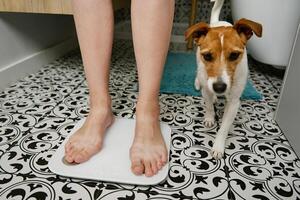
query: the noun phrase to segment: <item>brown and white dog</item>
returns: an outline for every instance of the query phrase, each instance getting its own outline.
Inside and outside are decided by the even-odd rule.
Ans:
[[[210,25],[203,22],[198,23],[188,28],[185,34],[186,39],[192,37],[197,45],[196,57],[197,59],[197,73],[195,81],[195,88],[201,90],[205,103],[205,114],[204,125],[210,127],[214,125],[215,121],[215,116],[213,104],[217,96],[225,95],[227,101],[220,128],[217,133],[214,144],[212,148],[212,155],[215,159],[219,159],[223,157],[225,148],[225,142],[230,128],[238,111],[240,103],[240,97],[246,84],[248,72],[248,65],[246,48],[246,44],[254,32],[256,36],[261,37],[262,33],[262,26],[258,23],[245,19],[241,19],[233,25],[224,21],[219,21],[219,16],[224,0],[216,0],[212,10]]]

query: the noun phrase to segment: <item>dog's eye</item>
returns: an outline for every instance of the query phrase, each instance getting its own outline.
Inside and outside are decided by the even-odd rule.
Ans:
[[[234,61],[237,60],[240,55],[240,53],[238,52],[234,52],[230,53],[230,54],[228,58],[230,61]]]
[[[206,53],[202,54],[202,55],[204,59],[204,60],[209,62],[213,60],[213,57],[211,53]]]

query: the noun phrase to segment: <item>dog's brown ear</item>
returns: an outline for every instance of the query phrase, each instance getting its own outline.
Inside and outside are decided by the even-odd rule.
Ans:
[[[253,34],[253,32],[254,32],[256,36],[261,37],[262,35],[262,25],[256,22],[243,18],[242,18],[235,23],[233,27],[237,31],[239,35],[244,35],[246,38],[246,40],[249,40]]]
[[[197,41],[197,40],[203,36],[205,36],[209,30],[209,25],[203,22],[200,22],[188,28],[185,33],[185,40],[189,39],[191,37]]]

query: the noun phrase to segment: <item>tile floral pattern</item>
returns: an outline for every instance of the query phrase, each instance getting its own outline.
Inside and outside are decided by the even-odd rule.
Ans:
[[[249,77],[265,98],[261,101],[243,101],[229,134],[224,158],[220,160],[215,160],[211,157],[210,152],[219,125],[225,102],[221,100],[215,104],[217,124],[210,128],[206,128],[203,124],[204,113],[203,108],[204,103],[202,98],[175,94],[171,95],[161,94],[160,99],[161,112],[160,119],[171,126],[172,132],[169,173],[167,179],[158,185],[150,186],[126,185],[114,183],[76,179],[56,175],[51,172],[47,166],[49,160],[77,122],[89,113],[89,101],[87,84],[85,78],[81,59],[79,51],[74,51],[43,67],[39,72],[30,75],[10,86],[0,93],[0,199],[121,199],[158,199],[170,200],[176,199],[300,199],[300,162],[286,138],[276,123],[272,118],[278,98],[282,81],[283,72],[257,62],[250,58],[249,64],[250,70]],[[109,87],[112,98],[114,114],[121,117],[130,118],[135,117],[137,77],[135,62],[131,41],[119,40],[114,43]]]
[[[189,18],[191,7],[191,1],[177,0],[175,0],[175,9],[174,22],[184,23],[188,23],[189,22]],[[197,14],[196,21],[203,21],[209,23],[211,11],[213,4],[210,0],[198,0],[197,7],[197,11],[196,9]],[[220,15],[220,19],[223,20],[228,21],[232,21],[231,13],[230,2],[229,0],[225,0]]]
[[[190,12],[191,8],[191,1],[189,0],[175,0],[175,9],[174,22],[179,23],[188,23],[189,21]],[[209,0],[198,0],[196,14],[197,12],[196,21],[203,21],[208,23],[210,18],[211,10],[213,3]],[[220,15],[220,19],[227,21],[232,21],[231,13],[230,0],[225,0]],[[124,8],[126,9],[121,9],[120,12],[116,12],[115,19],[116,22],[127,20],[125,21],[130,20],[130,8]]]

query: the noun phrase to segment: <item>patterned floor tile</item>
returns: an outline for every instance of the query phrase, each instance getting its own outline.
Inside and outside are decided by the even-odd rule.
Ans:
[[[55,69],[50,69],[46,66],[35,74],[30,75],[19,81],[3,91],[0,95],[0,108],[2,112],[11,112],[29,114],[33,115],[42,116],[56,107],[57,103],[61,102],[65,97],[75,89],[78,85],[84,81],[84,78],[74,78],[76,77],[69,78],[64,75],[58,75]]]
[[[160,120],[172,127],[172,142],[170,156],[170,168],[168,178],[158,185],[150,186],[127,185],[68,178],[55,175],[47,167],[48,161],[79,119],[86,117],[89,111],[89,93],[83,70],[81,57],[79,51],[74,51],[47,65],[38,72],[30,75],[12,85],[0,93],[0,199],[32,198],[41,199],[300,199],[300,161],[273,118],[274,112],[276,108],[283,76],[281,72],[261,64],[249,58],[250,70],[249,76],[257,90],[263,94],[264,99],[260,101],[242,101],[240,108],[229,134],[224,159],[215,160],[211,157],[210,153],[223,113],[225,101],[221,99],[215,105],[217,123],[212,128],[207,128],[203,125],[204,111],[203,107],[204,103],[203,98],[174,94],[160,94]],[[136,65],[131,41],[121,40],[114,43],[112,59],[109,87],[113,103],[113,111],[116,116],[130,118],[135,117],[135,107],[138,96]]]
[[[89,111],[89,92],[87,86],[84,84],[82,84],[73,91],[60,103],[54,108],[48,116],[57,117],[80,118],[86,117]],[[116,116],[126,117],[129,118],[133,116],[137,97],[137,92],[125,91],[120,88],[117,90],[113,87],[111,87],[110,93],[112,100],[112,107],[113,111]]]
[[[24,136],[29,133],[30,129],[36,125],[40,119],[39,117],[34,116],[25,114],[5,113],[0,113],[0,150],[4,152],[9,149],[14,145]]]
[[[132,186],[123,187],[115,184],[106,183],[89,181],[83,180],[73,180],[57,177],[40,178],[36,177],[26,176],[18,174],[18,175],[6,173],[0,173],[0,199],[38,199],[49,200],[72,199],[82,199],[86,200],[101,199],[105,200],[118,199],[136,199],[140,200],[153,199],[168,199],[161,195],[157,195],[152,198],[153,194],[146,194],[142,192],[135,191]]]
[[[227,140],[226,157],[225,162],[229,169],[229,176],[230,188],[233,196],[237,199],[283,199],[287,198],[292,199],[296,199],[299,195],[299,185],[296,184],[300,181],[300,173],[299,160],[281,131],[274,121],[261,116],[262,119],[250,120],[241,124],[234,124]]]
[[[230,187],[233,193],[243,199],[294,199],[299,198],[299,189],[300,173],[299,160],[289,145],[284,144],[277,140],[266,139],[256,140],[253,138],[237,136],[235,137],[229,137],[228,142],[237,148],[225,151],[227,152],[226,164],[229,168],[229,177]],[[230,150],[233,153],[229,153]]]
[[[50,111],[55,107],[58,102],[63,100],[63,96],[51,89],[51,91],[32,97],[29,95],[24,96],[16,98],[4,100],[5,101],[0,102],[0,105],[2,112],[21,113],[25,114],[29,114],[38,116],[42,116],[46,113]]]
[[[47,92],[54,91],[64,95],[69,93],[71,89],[75,87],[85,79],[76,69],[78,75],[77,78],[73,77],[66,77],[66,75],[56,70],[61,64],[58,59],[51,64],[47,65],[40,69],[37,73],[29,75],[13,84],[0,93],[0,101],[20,97],[26,95],[30,95],[32,96],[42,94]]]
[[[228,175],[227,167],[225,165],[224,160],[215,160],[211,157],[209,144],[211,144],[211,136],[204,133],[198,132],[191,128],[183,133],[181,129],[173,130],[170,162],[170,166],[168,178],[163,182],[158,185],[149,187],[143,187],[139,186],[138,189],[142,191],[155,192],[161,194],[165,194],[174,197],[174,199],[210,199],[219,198],[229,192]]]
[[[26,124],[27,126],[19,131],[18,137],[7,144],[7,143],[0,146],[3,152],[0,158],[0,167],[1,171],[6,173],[21,174],[27,174],[33,176],[40,177],[44,176],[53,175],[49,170],[47,166],[49,160],[59,146],[63,141],[67,135],[72,129],[76,123],[76,120],[69,119],[63,118],[42,118],[35,120],[33,120],[37,118],[31,116],[32,126],[28,128],[28,121]],[[12,136],[7,134],[6,134],[6,137]],[[18,127],[22,127],[19,124]]]

